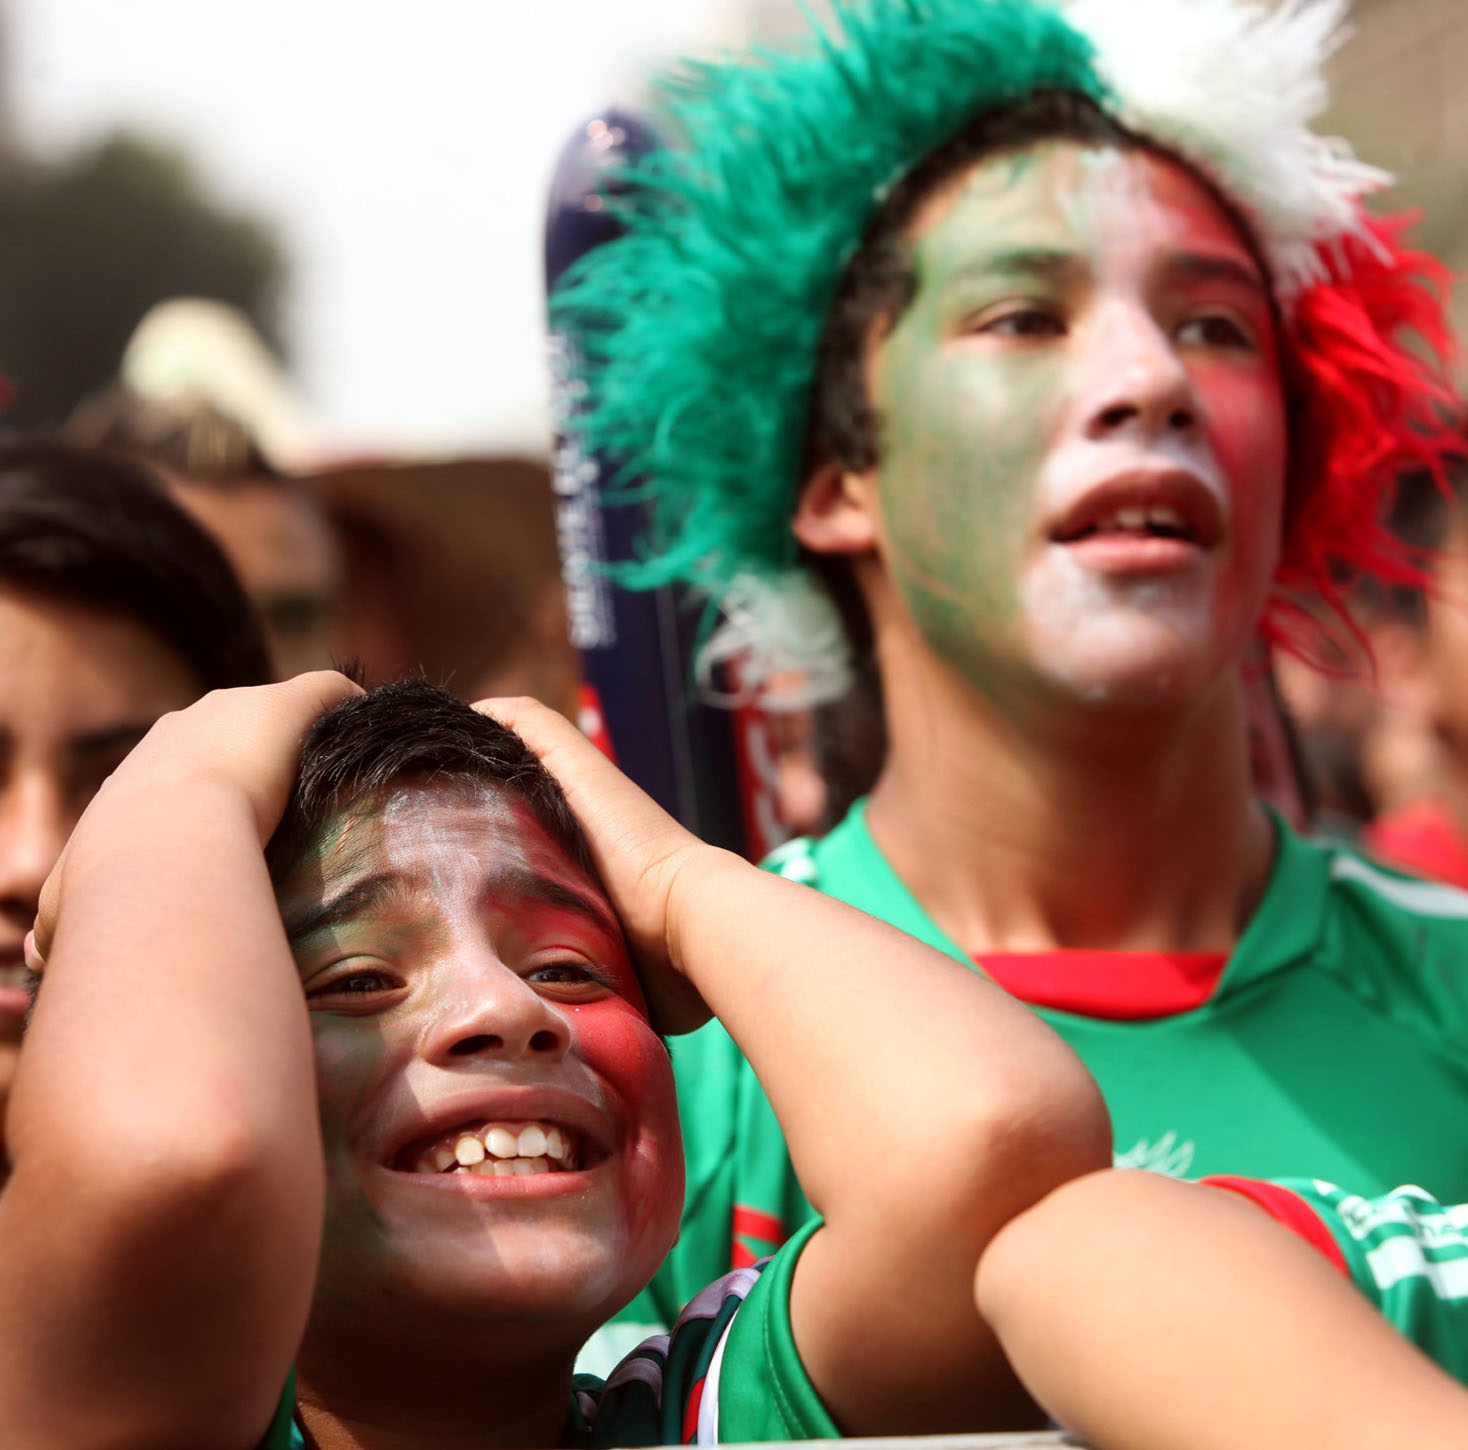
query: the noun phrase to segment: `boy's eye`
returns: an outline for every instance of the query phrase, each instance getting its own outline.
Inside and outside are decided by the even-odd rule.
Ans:
[[[526,973],[526,980],[549,991],[552,995],[581,997],[595,995],[614,989],[614,982],[607,973],[585,961],[574,959],[562,959],[538,965]]]
[[[308,1002],[312,1007],[370,1009],[382,1006],[386,997],[396,995],[404,985],[399,977],[386,969],[362,966],[344,970],[326,980],[320,980],[310,986],[305,993]]]
[[[981,335],[1023,338],[1044,338],[1065,335],[1065,324],[1057,314],[1047,308],[1020,305],[980,318],[972,330]]]
[[[1242,324],[1227,315],[1214,314],[1187,319],[1177,330],[1177,341],[1183,344],[1230,350],[1253,350],[1253,340]]]

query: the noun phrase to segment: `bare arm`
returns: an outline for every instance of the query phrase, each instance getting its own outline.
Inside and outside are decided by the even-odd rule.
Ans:
[[[1071,1183],[1001,1231],[980,1261],[976,1296],[1022,1380],[1056,1418],[1101,1450],[1274,1450],[1317,1444],[1335,1450],[1448,1450],[1468,1444],[1468,1393],[1399,1335],[1332,1266],[1257,1208],[1224,1192],[1140,1173],[1105,1172]]]
[[[233,1447],[267,1425],[306,1318],[319,1244],[323,1185],[308,1018],[262,857],[262,845],[284,804],[301,735],[315,715],[354,688],[340,676],[322,674],[263,689],[220,693],[158,723],[90,805],[45,892],[37,937],[47,965],[10,1104],[9,1139],[15,1169],[0,1201],[0,1418],[11,1447]]]
[[[517,729],[558,776],[588,832],[597,863],[668,1021],[697,994],[718,1015],[750,1060],[780,1118],[801,1183],[826,1223],[802,1255],[793,1283],[791,1312],[802,1360],[822,1398],[848,1434],[973,1428],[1009,1421],[1029,1409],[974,1308],[971,1283],[981,1250],[999,1227],[1066,1179],[1111,1161],[1110,1127],[1098,1092],[1079,1062],[1036,1016],[980,976],[872,917],[697,842],[630,785],[565,722],[523,702],[494,702],[493,711]]]

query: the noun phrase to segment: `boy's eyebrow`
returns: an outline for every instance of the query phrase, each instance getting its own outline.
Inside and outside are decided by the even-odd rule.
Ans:
[[[984,254],[963,265],[954,276],[955,281],[998,273],[1019,273],[1047,281],[1064,280],[1085,270],[1086,264],[1077,253],[1063,249],[1036,246],[1005,249]]]
[[[340,925],[373,908],[402,883],[398,874],[383,872],[364,877],[334,896],[289,914],[282,914],[288,940],[293,949],[308,937]]]
[[[71,738],[67,743],[67,747],[73,754],[81,755],[102,753],[120,747],[130,750],[144,737],[156,722],[152,720],[140,720],[121,723],[82,733]]]
[[[487,887],[488,893],[495,896],[509,895],[559,908],[580,916],[614,936],[621,936],[620,923],[605,902],[598,895],[524,867],[507,866],[495,872]]]
[[[1265,281],[1257,267],[1241,258],[1217,253],[1189,253],[1175,254],[1167,260],[1163,271],[1183,281],[1221,281],[1247,287],[1257,291],[1265,291]]]

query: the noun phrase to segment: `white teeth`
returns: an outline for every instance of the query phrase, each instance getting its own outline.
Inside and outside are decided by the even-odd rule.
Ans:
[[[486,1175],[504,1176],[576,1169],[578,1156],[574,1136],[557,1125],[535,1122],[498,1122],[471,1131],[461,1130],[450,1140],[444,1139],[420,1153],[414,1164],[414,1171],[424,1173],[468,1171]]]
[[[1181,531],[1184,527],[1184,522],[1180,514],[1169,506],[1159,506],[1148,510],[1148,522],[1155,526],[1165,527]]]
[[[543,1156],[547,1150],[547,1137],[545,1131],[537,1124],[530,1124],[519,1132],[517,1143],[519,1157],[533,1159]]]
[[[1145,509],[1138,507],[1130,507],[1119,510],[1112,522],[1114,527],[1124,530],[1139,530],[1145,528],[1147,521],[1147,513]]]
[[[485,1145],[491,1154],[499,1158],[511,1158],[517,1156],[519,1151],[517,1137],[506,1128],[499,1126],[491,1128],[485,1135]]]
[[[0,967],[0,987],[11,988],[24,988],[27,984],[27,970],[24,963],[11,966]]]

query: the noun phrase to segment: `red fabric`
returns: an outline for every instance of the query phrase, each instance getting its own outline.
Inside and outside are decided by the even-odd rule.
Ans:
[[[1228,961],[1225,953],[1168,953],[1164,952],[1060,950],[1040,953],[983,953],[977,960],[981,969],[1010,994],[1034,1006],[1110,1020],[1143,1020],[1169,1016],[1199,1008],[1213,995]]]
[[[1340,1248],[1330,1231],[1306,1201],[1282,1186],[1263,1181],[1230,1176],[1212,1176],[1200,1180],[1200,1184],[1231,1192],[1249,1199],[1283,1226],[1297,1235],[1324,1257],[1344,1276],[1349,1277],[1350,1271]]]
[[[1361,843],[1367,851],[1392,865],[1424,877],[1468,889],[1468,846],[1445,808],[1436,801],[1425,799],[1386,813],[1362,832]]]
[[[777,1216],[744,1205],[735,1204],[732,1215],[731,1266],[736,1269],[750,1267],[769,1252],[783,1244],[788,1236],[785,1226]],[[746,1238],[768,1246],[757,1253],[747,1245]]]
[[[706,1376],[696,1382],[686,1404],[682,1428],[681,1444],[692,1445],[697,1442],[698,1419],[706,1383]]]

